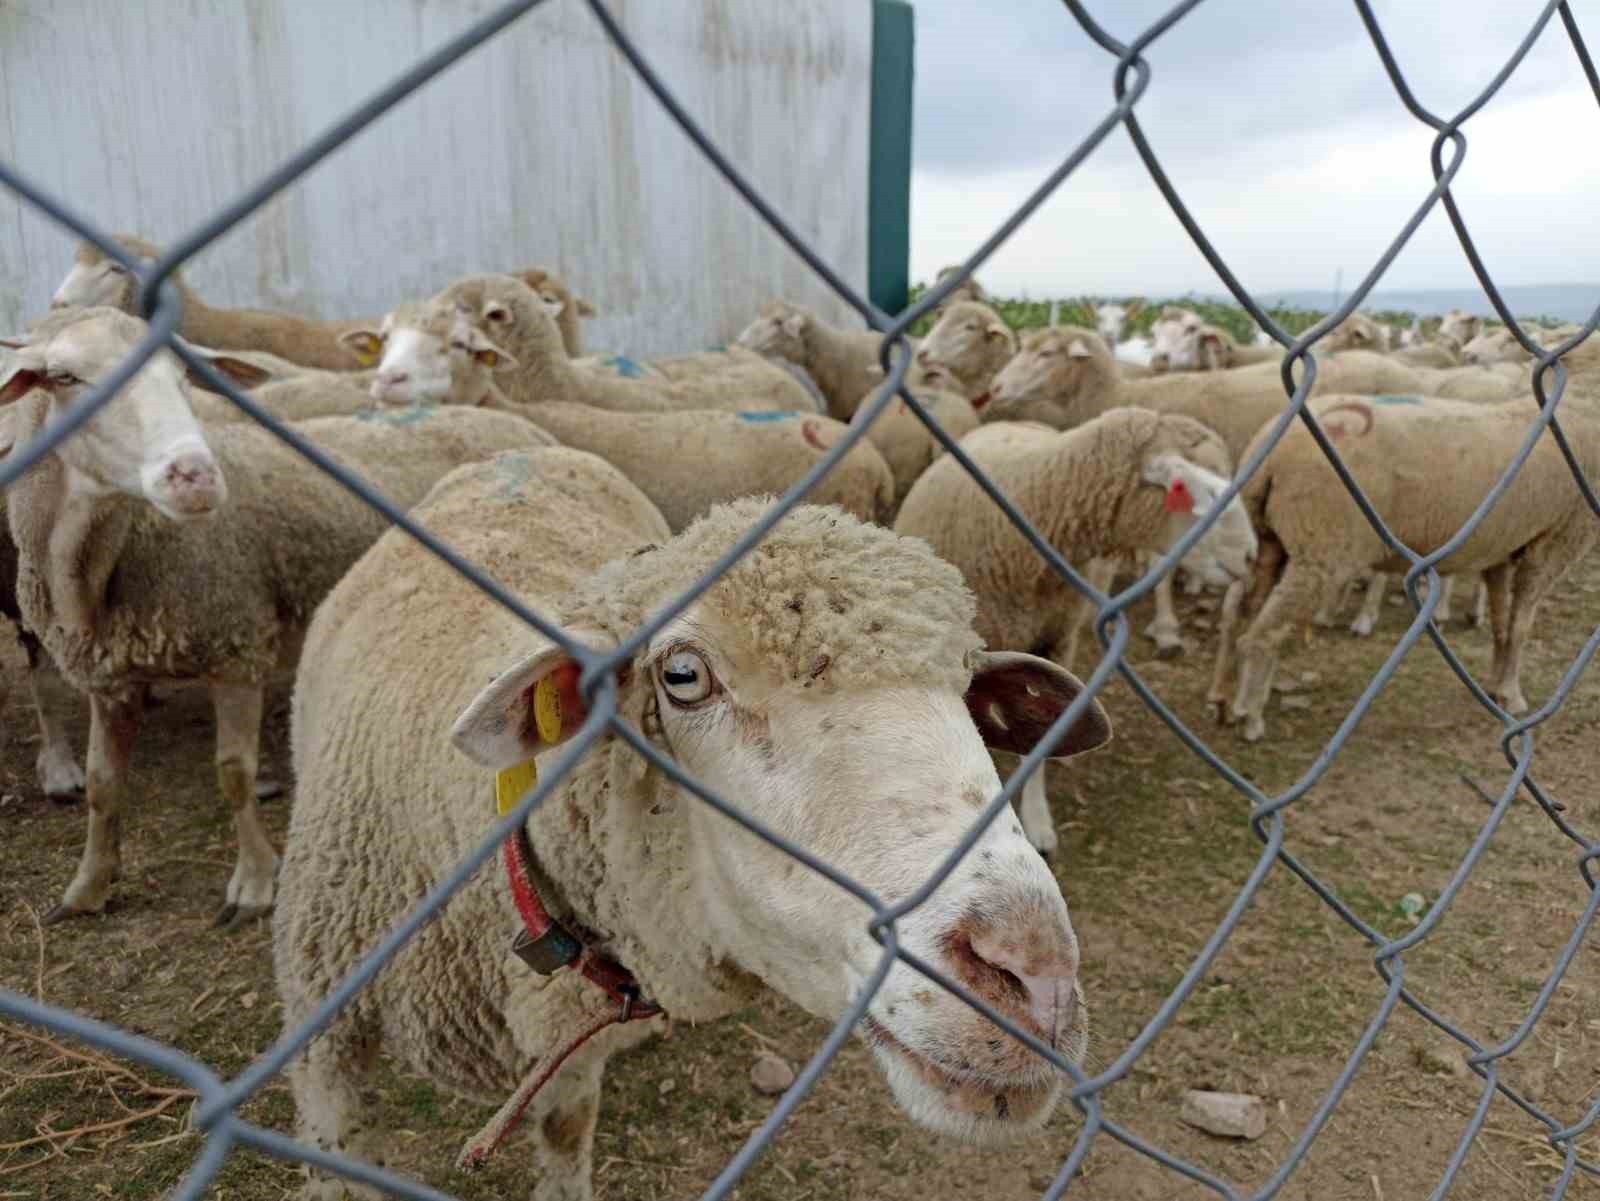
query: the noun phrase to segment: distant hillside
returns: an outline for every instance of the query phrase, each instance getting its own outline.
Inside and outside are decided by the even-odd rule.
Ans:
[[[1586,321],[1600,302],[1600,284],[1568,284],[1562,285],[1511,286],[1500,289],[1501,295],[1517,317],[1549,317],[1581,323]],[[1369,310],[1411,312],[1424,316],[1437,316],[1453,308],[1484,316],[1492,316],[1493,312],[1485,296],[1478,289],[1390,290],[1380,288],[1368,297],[1362,307]],[[1334,299],[1330,290],[1277,292],[1263,291],[1256,298],[1271,306],[1328,311]],[[1216,296],[1216,300],[1231,304],[1232,297]]]

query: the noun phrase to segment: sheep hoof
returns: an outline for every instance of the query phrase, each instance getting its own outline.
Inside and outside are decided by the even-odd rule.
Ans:
[[[282,795],[285,790],[284,782],[271,776],[258,774],[254,787],[255,796],[259,800],[269,800]]]
[[[1243,740],[1248,743],[1254,743],[1260,741],[1264,736],[1265,728],[1263,718],[1253,716],[1246,719],[1242,734]]]
[[[237,929],[271,912],[272,906],[242,905],[228,901],[219,911],[213,921],[213,929],[230,930]]]
[[[82,765],[63,747],[51,746],[41,749],[36,761],[36,774],[45,795],[53,801],[73,803],[83,799],[86,789],[86,778]]]
[[[1185,647],[1181,641],[1158,643],[1156,650],[1157,660],[1168,661],[1181,657],[1184,653]]]
[[[1350,633],[1358,637],[1367,637],[1372,633],[1373,627],[1373,623],[1359,618],[1357,621],[1353,622],[1350,628]]]
[[[64,902],[53,907],[42,919],[42,925],[49,926],[58,924],[63,921],[80,916],[92,916],[94,911],[81,910],[70,906]]]

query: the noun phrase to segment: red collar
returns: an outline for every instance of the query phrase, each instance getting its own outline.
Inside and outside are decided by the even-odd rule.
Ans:
[[[617,1007],[571,1035],[566,1041],[539,1058],[529,1069],[520,1085],[487,1125],[458,1154],[458,1166],[469,1170],[481,1165],[515,1127],[529,1104],[571,1054],[597,1033],[612,1025],[657,1017],[664,1012],[659,1006],[643,998],[637,980],[628,969],[589,947],[550,916],[534,882],[532,849],[521,825],[502,843],[502,855],[511,892],[524,926],[513,942],[512,951],[537,973],[548,976],[570,966],[606,993]]]

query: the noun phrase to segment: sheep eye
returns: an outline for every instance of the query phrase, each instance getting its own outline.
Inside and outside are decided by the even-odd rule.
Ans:
[[[688,650],[679,650],[667,657],[661,664],[660,675],[663,687],[672,703],[680,707],[692,707],[705,701],[714,693],[715,679],[705,661],[698,653]]]
[[[108,273],[115,275],[124,275],[128,274],[127,268],[120,264],[113,261],[107,263],[107,267]]]
[[[80,385],[83,381],[69,371],[57,371],[49,374],[48,381],[52,386],[67,387]]]

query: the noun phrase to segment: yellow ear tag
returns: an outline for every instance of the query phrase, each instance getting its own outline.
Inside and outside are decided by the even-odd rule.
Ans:
[[[480,362],[486,367],[492,369],[496,367],[499,361],[498,354],[491,350],[481,350],[478,356]]]
[[[497,811],[500,816],[505,816],[537,781],[536,763],[532,759],[497,773],[495,784],[496,792]]]
[[[555,673],[550,673],[539,680],[535,688],[534,707],[536,724],[541,740],[548,744],[554,744],[560,741],[562,732],[562,717],[560,695],[560,687],[555,678]]]

